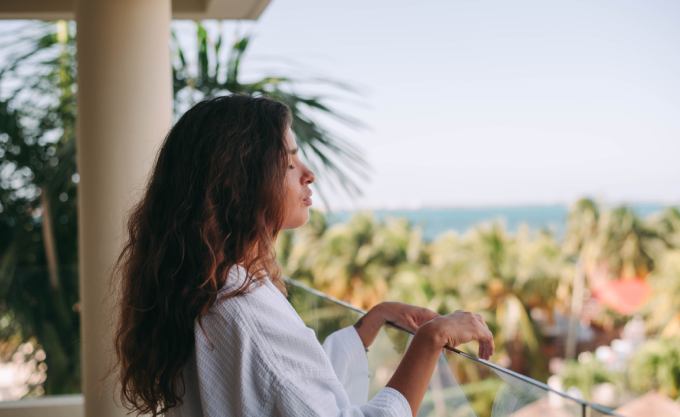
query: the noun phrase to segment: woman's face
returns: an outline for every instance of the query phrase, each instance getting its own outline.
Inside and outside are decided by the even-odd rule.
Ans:
[[[312,192],[309,186],[314,180],[314,173],[299,159],[297,143],[292,131],[289,127],[286,131],[285,141],[288,152],[288,167],[285,180],[285,190],[284,213],[283,229],[291,229],[299,227],[305,224],[309,217],[309,209],[312,204],[311,196]]]

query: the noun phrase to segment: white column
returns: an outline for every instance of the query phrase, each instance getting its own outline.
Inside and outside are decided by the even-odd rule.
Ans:
[[[125,222],[127,213],[141,195],[157,150],[171,123],[172,100],[169,43],[171,12],[170,0],[76,0],[78,72],[78,99],[77,152],[80,177],[79,198],[79,237],[82,369],[85,416],[92,417],[124,416],[124,411],[119,405],[112,378],[102,381],[113,359],[112,325],[114,316],[109,281],[112,267],[125,239]]]

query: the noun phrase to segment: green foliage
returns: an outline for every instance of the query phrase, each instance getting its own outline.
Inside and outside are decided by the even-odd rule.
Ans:
[[[671,240],[669,235],[677,231],[672,209],[664,218],[665,223],[646,222],[639,218],[630,207],[624,206],[602,211],[592,199],[581,199],[573,205],[569,215],[567,232],[564,243],[565,254],[581,261],[590,279],[607,279],[645,277],[654,269],[655,256],[667,249]]]
[[[621,370],[615,369],[600,361],[592,354],[588,352],[582,353],[577,360],[568,360],[559,374],[562,384],[566,388],[576,387],[586,398],[590,400],[596,386],[603,383],[612,383],[620,393],[629,393],[628,396],[636,396],[652,391],[656,391],[675,399],[680,398],[680,337],[651,339],[643,343],[627,360],[625,368]]]
[[[449,232],[433,242],[424,242],[420,229],[404,220],[392,219],[377,221],[370,213],[358,213],[345,223],[327,227],[323,233],[311,232],[305,227],[286,236],[279,247],[280,257],[288,275],[307,281],[313,287],[366,309],[380,301],[389,298],[425,306],[441,313],[463,309],[483,312],[497,337],[499,356],[516,368],[542,376],[546,376],[547,364],[541,357],[541,335],[530,316],[531,308],[550,309],[555,305],[555,290],[562,278],[560,266],[564,264],[557,244],[548,234],[534,236],[527,231],[520,237],[509,236],[499,224],[478,227],[464,237]],[[319,223],[319,212],[312,212],[312,222]]]
[[[32,24],[27,28],[33,32],[8,51],[11,64],[1,69],[3,92],[0,102],[0,213],[0,314],[12,316],[24,338],[35,338],[48,353],[46,364],[50,371],[44,387],[46,392],[52,394],[80,392],[79,333],[79,318],[75,311],[78,299],[77,248],[75,133],[75,25],[60,21],[56,24]]]
[[[676,248],[663,253],[658,262],[658,266],[649,277],[649,281],[653,289],[653,298],[654,302],[648,305],[646,311],[648,324],[652,330],[664,336],[680,336],[680,248]]]
[[[564,368],[560,371],[560,378],[565,389],[575,387],[583,394],[586,399],[592,400],[591,395],[593,389],[597,384],[608,383],[621,383],[622,379],[621,374],[611,370],[591,353],[586,352],[581,354],[577,360],[569,360],[564,364]]]
[[[305,281],[315,288],[363,308],[367,308],[387,298],[425,306],[441,313],[462,309],[478,311],[484,315],[495,335],[498,352],[494,360],[538,379],[547,378],[547,363],[542,328],[552,324],[554,314],[569,315],[573,281],[580,258],[589,272],[603,263],[611,267],[605,277],[617,278],[627,267],[638,272],[658,266],[650,277],[656,303],[650,307],[649,325],[655,320],[657,329],[668,327],[673,318],[680,318],[680,254],[666,248],[666,243],[677,230],[670,226],[675,219],[674,211],[668,211],[663,220],[665,229],[651,221],[641,220],[629,209],[601,210],[592,200],[577,201],[570,215],[568,231],[562,242],[548,232],[533,232],[525,227],[510,235],[499,223],[478,225],[464,235],[447,231],[431,242],[424,241],[419,228],[404,220],[390,219],[379,221],[370,213],[358,213],[344,223],[328,226],[320,212],[312,211],[310,224],[293,232],[287,232],[279,242],[279,259],[288,275]],[[582,385],[588,380],[596,381],[605,374],[594,368],[574,383]],[[603,319],[616,323],[620,316]]]
[[[627,379],[635,392],[642,393],[654,390],[673,398],[680,398],[680,337],[651,340],[642,345],[631,359],[627,374]]]

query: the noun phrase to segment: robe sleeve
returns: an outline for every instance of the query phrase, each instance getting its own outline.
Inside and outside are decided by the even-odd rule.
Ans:
[[[328,336],[323,343],[323,348],[327,355],[338,378],[345,389],[353,405],[357,405],[366,403],[368,399],[369,381],[369,366],[365,348],[354,326],[349,326],[336,331]]]

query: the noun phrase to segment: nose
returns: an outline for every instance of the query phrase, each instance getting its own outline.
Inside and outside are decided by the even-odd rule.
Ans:
[[[310,169],[305,166],[304,168],[303,181],[304,184],[310,184],[314,182],[315,180],[315,175]]]

